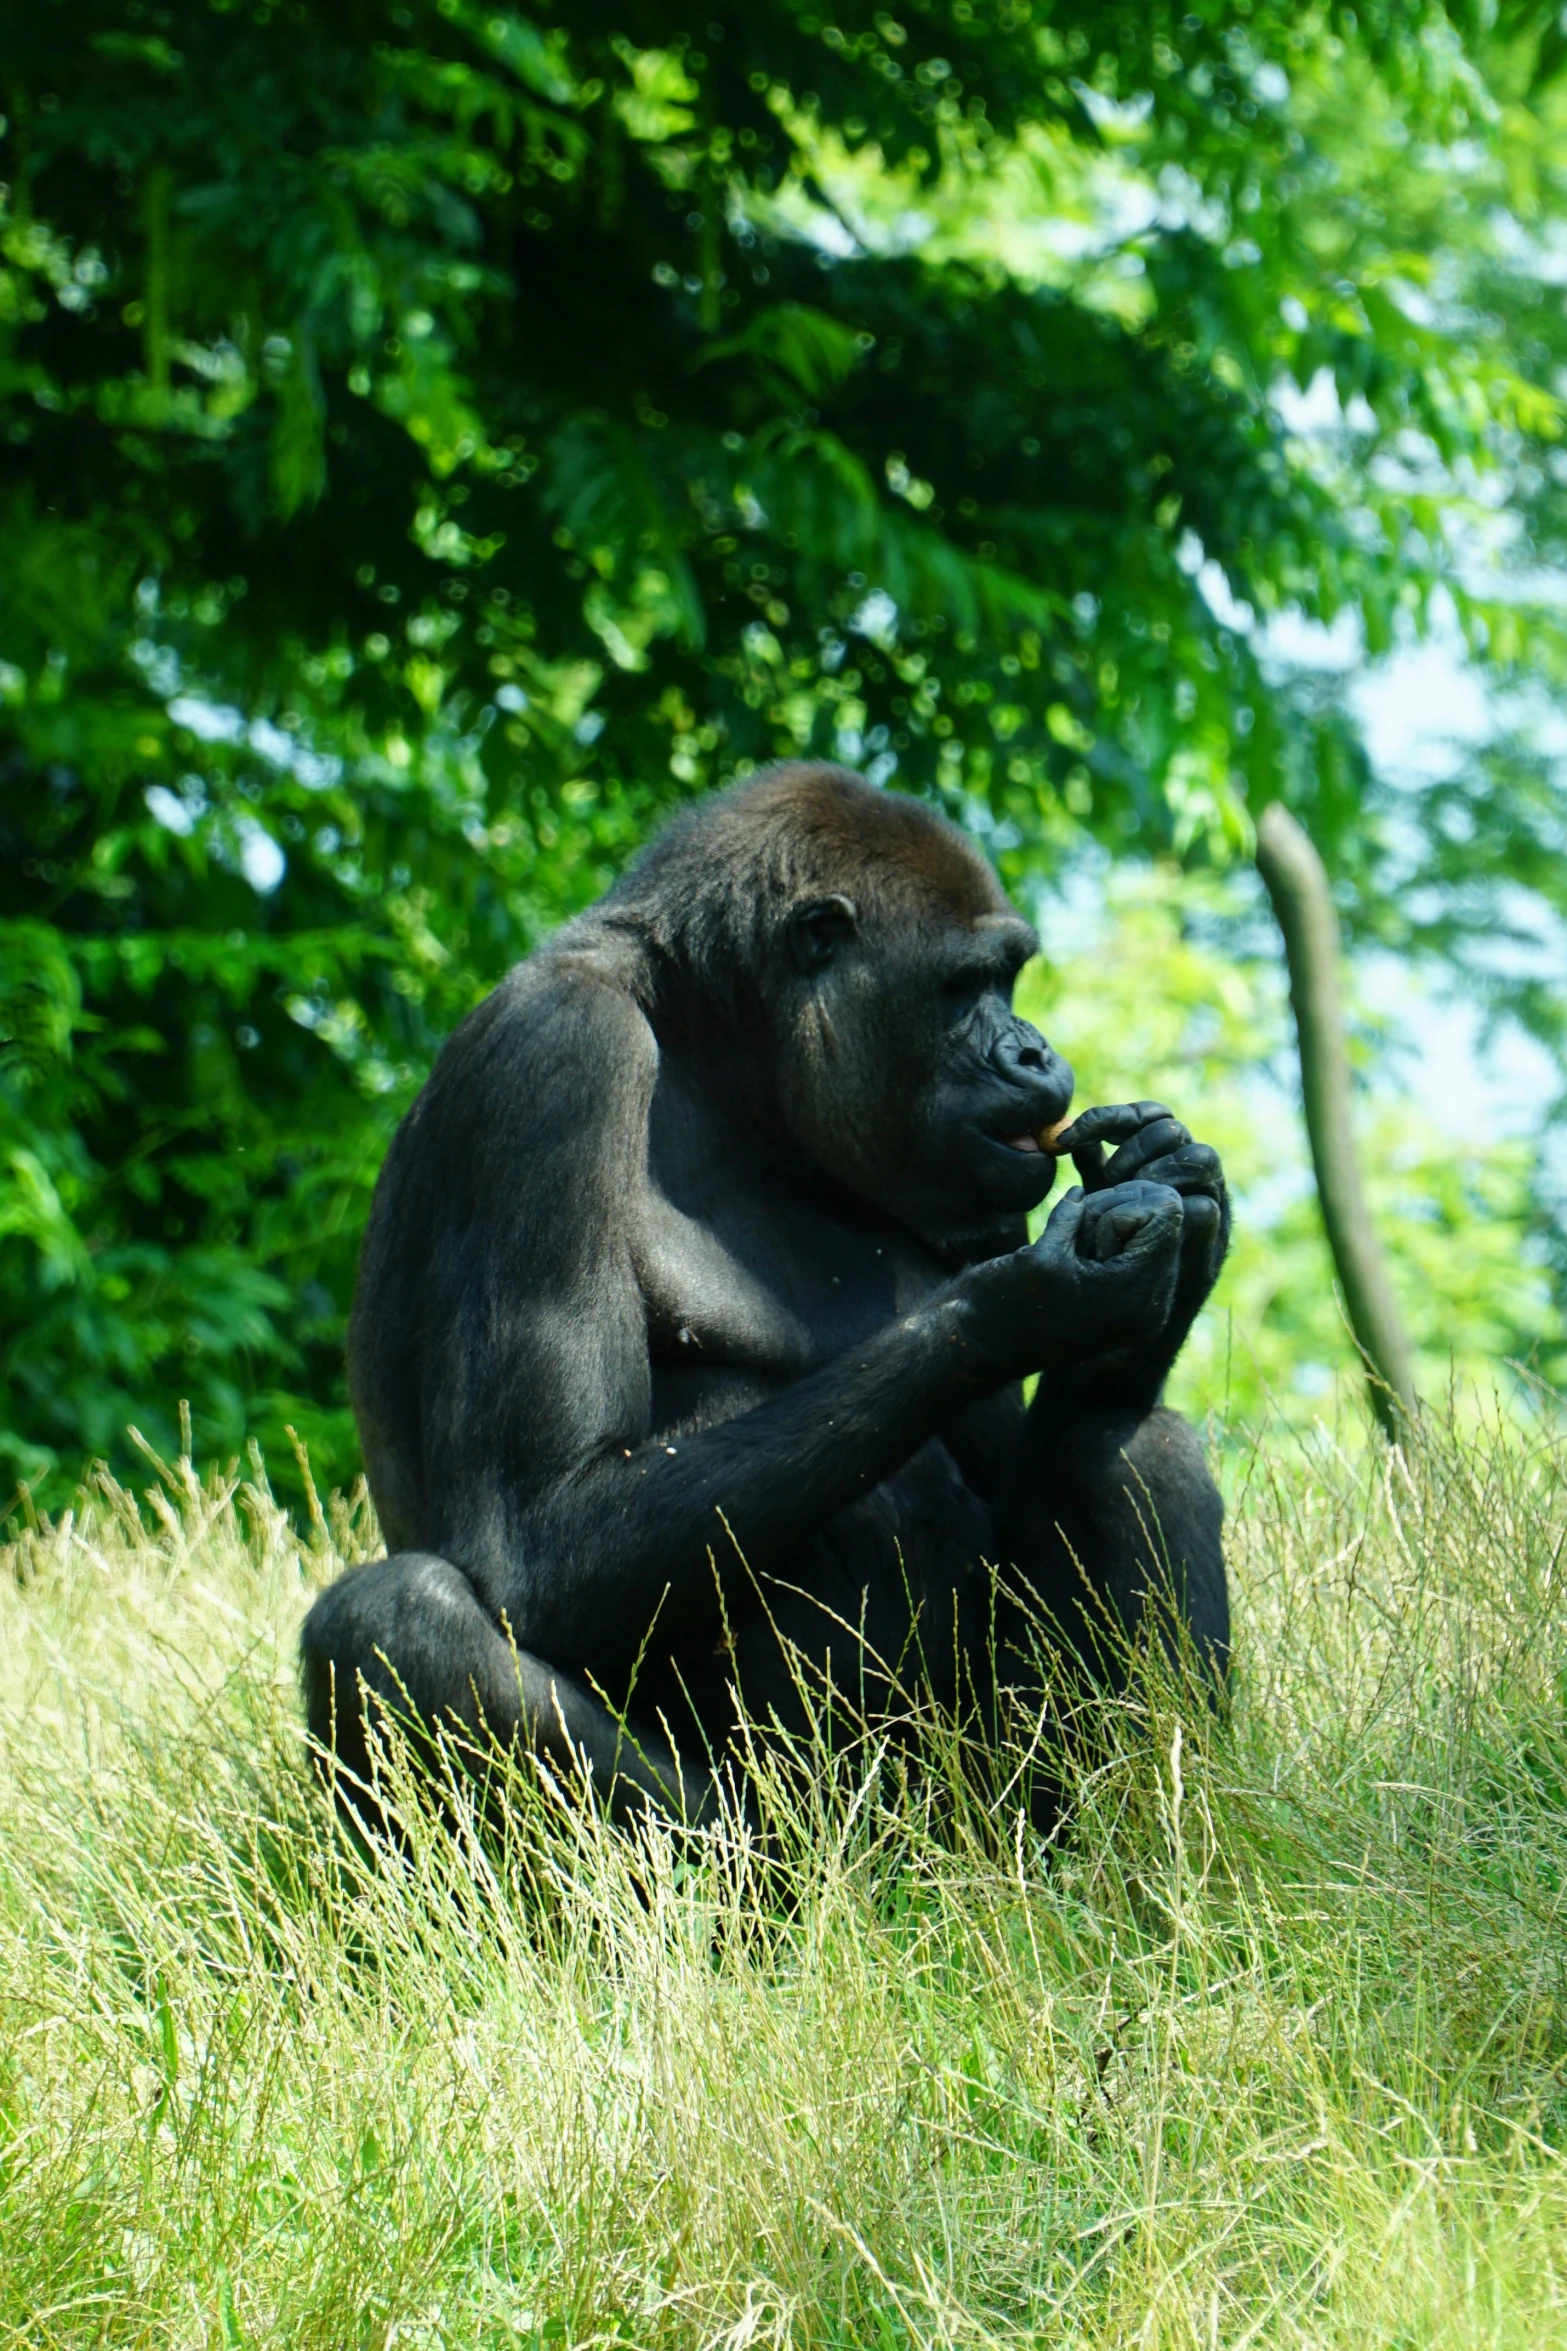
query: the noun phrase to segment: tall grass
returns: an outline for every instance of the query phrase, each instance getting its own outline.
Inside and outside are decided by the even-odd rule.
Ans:
[[[414,1822],[402,1857],[364,1865],[336,1832],[304,1766],[292,1655],[310,1593],[374,1539],[362,1503],[296,1532],[262,1485],[168,1470],[141,1501],[103,1480],[60,1525],[30,1531],[0,1564],[0,2339],[20,2344],[561,2345],[1543,2345],[1567,2341],[1567,1615],[1567,1445],[1551,1433],[1430,1427],[1407,1456],[1251,1457],[1230,1528],[1238,1613],[1234,1719],[1215,1728],[1166,1676],[1142,1680],[1077,1773],[1072,1830],[1054,1847],[882,1769],[775,1787],[768,1853],[740,1832],[615,1834],[566,1793],[530,1780],[506,1840]]]

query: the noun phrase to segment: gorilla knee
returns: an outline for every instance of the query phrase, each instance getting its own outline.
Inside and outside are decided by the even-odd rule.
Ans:
[[[1230,1628],[1227,1582],[1222,1545],[1223,1505],[1195,1431],[1181,1415],[1162,1407],[1132,1422],[1124,1415],[1106,1414],[1085,1451],[1084,1471],[1097,1488],[1093,1507],[1108,1527],[1116,1599],[1129,1630],[1137,1628],[1150,1599],[1158,1607],[1166,1649],[1176,1650],[1187,1640],[1215,1682],[1221,1681],[1228,1663]]]
[[[1230,1620],[1222,1541],[1223,1506],[1196,1433],[1180,1415],[1161,1407],[1145,1415],[1129,1409],[1105,1409],[1076,1419],[1019,1513],[1017,1556],[1073,1650],[1104,1680],[1117,1686],[1124,1677],[1125,1641],[1138,1635],[1151,1602],[1167,1653],[1178,1656],[1188,1644],[1217,1686],[1222,1680],[1229,1658]]]

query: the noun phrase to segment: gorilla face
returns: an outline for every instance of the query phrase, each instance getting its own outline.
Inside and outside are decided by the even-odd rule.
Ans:
[[[779,1044],[780,1091],[785,1118],[799,1141],[838,1179],[938,1245],[970,1244],[994,1233],[998,1247],[1015,1238],[1016,1220],[1048,1195],[1057,1163],[1039,1137],[1063,1119],[1074,1091],[1071,1067],[1011,1008],[1012,985],[1039,941],[976,859],[985,887],[980,903],[929,902],[862,909],[844,894],[815,899],[795,907],[786,928],[789,966]]]

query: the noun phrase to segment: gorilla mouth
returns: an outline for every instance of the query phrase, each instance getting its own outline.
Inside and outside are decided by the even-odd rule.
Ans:
[[[1064,1116],[1037,1132],[999,1138],[1008,1148],[1021,1153],[1059,1156],[1062,1148],[1058,1139],[1068,1122]]]

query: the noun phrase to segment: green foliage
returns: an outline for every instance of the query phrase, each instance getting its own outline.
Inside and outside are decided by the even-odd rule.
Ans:
[[[1239,959],[1227,948],[1238,921],[1236,884],[1161,867],[1112,876],[1097,938],[1067,956],[1029,967],[1017,1000],[1073,1061],[1079,1102],[1166,1099],[1221,1151],[1236,1202],[1233,1250],[1211,1304],[1199,1319],[1171,1383],[1171,1401],[1222,1426],[1302,1428],[1337,1416],[1331,1388],[1359,1389],[1359,1363],[1336,1286],[1305,1146],[1289,1009],[1277,960]],[[1369,1201],[1416,1357],[1417,1387],[1428,1404],[1439,1404],[1455,1380],[1469,1392],[1512,1360],[1559,1386],[1567,1373],[1567,1331],[1555,1302],[1538,1226],[1537,1145],[1443,1131],[1393,1083],[1375,1031],[1361,1025],[1355,1034],[1361,1078],[1358,1134]]]
[[[1560,551],[1558,318],[1534,262],[1558,212],[1559,31],[1550,8],[1191,6],[950,0],[806,15],[789,1],[525,15],[457,0],[243,11],[224,0],[84,0],[18,15],[0,61],[0,774],[0,1450],[10,1473],[64,1477],[131,1416],[171,1442],[149,1398],[189,1393],[204,1449],[299,1425],[331,1478],[351,1467],[339,1356],[355,1238],[386,1131],[452,1021],[541,930],[600,889],[661,809],[783,751],[831,752],[935,797],[979,829],[1018,889],[1087,840],[1220,862],[1244,851],[1261,796],[1292,798],[1380,936],[1482,958],[1503,883],[1567,904],[1553,778],[1510,753],[1424,813],[1370,776],[1336,694],[1264,654],[1258,620],[1349,615],[1373,650],[1422,620],[1440,587],[1499,676],[1553,674],[1559,623],[1475,579],[1472,519],[1506,506],[1523,570]],[[1329,374],[1344,422],[1325,436],[1292,432],[1280,394]],[[1560,1000],[1487,965],[1487,986],[1549,1032]]]

